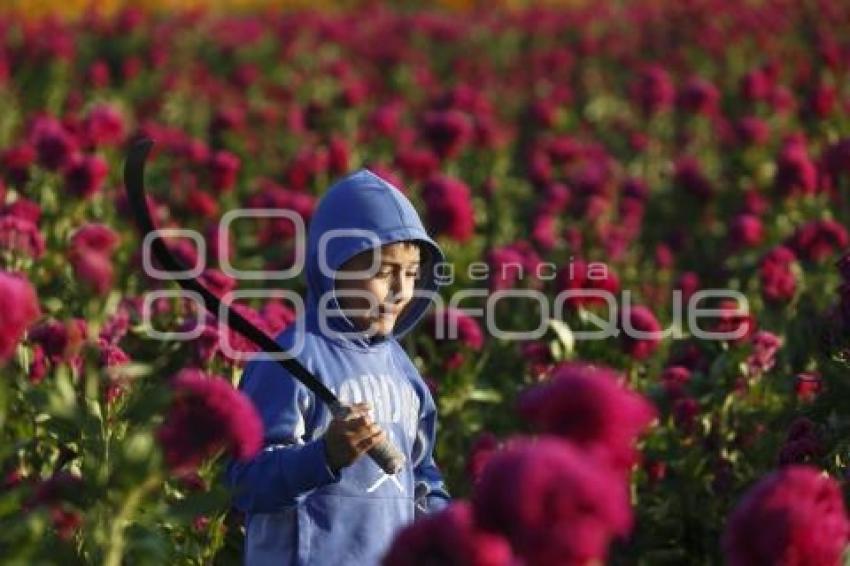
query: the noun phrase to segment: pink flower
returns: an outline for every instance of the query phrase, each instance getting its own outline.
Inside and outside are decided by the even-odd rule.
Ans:
[[[695,158],[687,156],[679,159],[675,165],[674,182],[676,186],[689,193],[701,200],[706,200],[713,197],[715,190],[711,182],[704,173],[700,164]]]
[[[15,186],[22,187],[29,181],[29,170],[36,158],[36,150],[29,144],[22,144],[5,150],[0,155],[0,167],[3,170],[6,181],[10,184]]]
[[[224,447],[235,457],[244,461],[252,458],[261,450],[263,439],[263,424],[252,402],[223,378],[215,376],[208,376],[196,369],[183,369],[173,379],[174,399],[164,422],[157,432],[157,439],[162,447],[168,467],[175,472],[183,472],[195,470],[203,461]]]
[[[745,566],[783,564],[799,566],[831,566],[839,563],[850,533],[850,527],[841,492],[837,482],[814,467],[794,465],[769,473],[746,493],[728,519],[722,539],[723,552],[730,566]]]
[[[71,238],[71,244],[69,252],[69,258],[76,274],[80,279],[91,285],[98,294],[104,295],[111,289],[113,280],[113,267],[111,257],[112,253],[119,243],[117,234],[107,226],[102,224],[87,224],[76,231]]]
[[[679,92],[677,98],[677,105],[684,110],[697,114],[704,114],[708,115],[713,114],[716,110],[720,95],[719,91],[714,84],[698,76],[692,76],[685,85]]]
[[[514,287],[521,273],[524,273],[524,259],[520,252],[512,246],[502,246],[488,251],[487,256],[487,263],[490,269],[489,276],[489,287],[491,291],[507,289]]]
[[[800,194],[812,194],[816,192],[818,187],[817,169],[815,163],[809,158],[804,139],[800,136],[791,136],[784,143],[777,159],[777,168],[775,178],[775,188],[781,195],[786,196]]]
[[[675,98],[675,89],[668,73],[664,68],[658,65],[651,65],[644,69],[640,74],[637,81],[632,87],[632,96],[645,114],[649,115],[670,108]]]
[[[470,448],[465,468],[468,477],[474,483],[479,477],[487,462],[496,451],[500,444],[496,436],[489,431],[485,431],[478,435]]]
[[[799,227],[789,240],[788,244],[801,258],[816,262],[820,262],[848,245],[848,233],[846,228],[834,220],[813,220]]]
[[[796,275],[791,267],[796,260],[796,256],[789,248],[780,245],[774,248],[763,257],[760,263],[759,271],[762,295],[766,302],[774,304],[783,304],[792,300],[796,293],[797,285]]]
[[[87,336],[88,331],[87,324],[84,319],[73,319],[66,321],[53,321],[40,324],[32,328],[29,333],[29,340],[42,346],[44,353],[52,363],[58,363],[64,361],[72,363],[79,354],[81,348]]]
[[[401,530],[396,536],[391,546],[381,562],[382,566],[427,566],[435,564],[474,566],[510,566],[515,564],[509,543],[501,536],[482,530],[475,525],[471,506],[465,500],[452,503],[441,511],[418,520]]]
[[[71,158],[64,172],[65,189],[74,196],[82,198],[89,198],[98,192],[108,175],[108,166],[105,160],[98,156],[84,156],[79,154]]]
[[[618,470],[626,473],[637,460],[636,441],[641,432],[648,427],[656,415],[655,407],[644,397],[626,388],[621,384],[624,379],[622,375],[607,367],[572,362],[562,364],[554,369],[551,378],[531,387],[521,394],[517,405],[520,415],[542,433],[555,435],[565,438],[584,450],[595,454]]]
[[[688,367],[674,365],[664,369],[661,375],[661,380],[666,393],[670,398],[675,399],[685,395],[684,386],[691,380],[691,371]]]
[[[0,216],[0,249],[6,250],[32,258],[39,258],[44,254],[46,247],[44,238],[36,225],[28,219],[13,215]]]
[[[621,338],[624,351],[636,360],[644,360],[653,354],[657,349],[661,341],[661,327],[651,310],[644,306],[630,306],[624,311],[621,322],[622,330]],[[640,336],[644,334],[652,334],[649,336]],[[626,327],[625,321],[629,321]]]
[[[756,374],[769,371],[775,364],[775,355],[782,345],[781,339],[773,333],[763,330],[759,330],[751,338],[752,352],[747,359],[748,366],[751,373]]]
[[[18,343],[22,338],[28,327],[36,321],[41,315],[36,292],[27,278],[22,275],[4,271],[0,271],[0,330],[0,363],[4,362],[12,356]]]
[[[762,223],[760,219],[756,216],[751,214],[740,214],[733,219],[729,234],[730,245],[733,249],[737,249],[758,246],[762,241],[764,234]]]
[[[121,114],[115,107],[105,104],[98,104],[91,109],[85,119],[84,124],[87,139],[96,146],[110,146],[119,144],[123,141],[125,133],[125,127],[124,120]]]
[[[581,306],[607,305],[606,294],[613,295],[620,291],[620,284],[619,277],[609,265],[599,262],[587,262],[581,259],[577,259],[562,267],[558,272],[556,278],[556,285],[559,292],[566,291],[572,291],[573,295],[566,298],[566,304],[571,308],[577,308]],[[586,297],[581,295],[587,293]]]
[[[431,150],[425,149],[405,148],[398,151],[396,155],[394,163],[403,173],[407,177],[419,181],[426,180],[437,172],[439,165],[439,161],[435,154]]]
[[[30,133],[30,140],[37,153],[38,162],[47,169],[57,171],[63,168],[68,162],[76,149],[76,143],[72,135],[68,133],[59,121],[50,117],[41,117],[35,121]]]
[[[444,111],[431,111],[425,114],[423,121],[423,135],[440,159],[446,159],[456,156],[470,140],[472,135],[472,124],[466,114],[457,110],[446,110]]]
[[[715,309],[721,312],[716,315],[717,319],[711,330],[711,332],[738,335],[738,338],[728,338],[734,344],[740,344],[748,341],[756,329],[757,323],[755,316],[746,309],[742,308],[735,299],[723,299],[716,305]]]
[[[515,438],[490,458],[474,488],[472,500],[476,523],[486,530],[505,536],[510,541],[515,553],[529,566],[568,565],[585,565],[591,560],[604,560],[613,537],[626,535],[631,530],[632,520],[626,481],[569,443],[553,437],[545,436],[537,439]]]
[[[212,187],[218,193],[230,191],[234,188],[241,163],[237,156],[227,151],[217,151],[211,158],[209,165]]]
[[[462,365],[467,356],[463,350],[480,351],[484,343],[484,334],[479,324],[476,320],[459,309],[450,307],[435,310],[426,321],[426,331],[432,335],[445,358],[444,363],[445,369],[453,369]]]
[[[474,211],[468,186],[460,180],[443,175],[438,175],[430,178],[424,185],[422,189],[422,196],[426,205],[429,225],[438,233],[443,234],[459,242],[466,242],[474,235],[475,227]]]

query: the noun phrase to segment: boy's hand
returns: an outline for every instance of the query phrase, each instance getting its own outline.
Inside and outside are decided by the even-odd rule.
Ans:
[[[335,474],[343,467],[350,465],[362,454],[384,441],[386,434],[372,420],[368,413],[370,409],[368,403],[363,402],[352,405],[352,412],[344,419],[334,418],[330,423],[325,433],[326,458],[331,469]]]

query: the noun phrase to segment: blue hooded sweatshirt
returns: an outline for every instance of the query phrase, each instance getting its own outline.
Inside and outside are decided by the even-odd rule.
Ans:
[[[368,401],[375,421],[407,458],[404,469],[388,477],[365,453],[335,475],[326,463],[324,433],[333,417],[324,403],[267,354],[256,354],[246,365],[238,388],[250,397],[261,415],[265,429],[265,449],[249,462],[230,461],[226,471],[228,484],[234,489],[234,505],[246,515],[245,563],[251,566],[267,565],[364,566],[378,565],[397,531],[420,515],[435,512],[449,503],[450,497],[432,455],[437,418],[434,400],[418,371],[397,341],[414,327],[426,312],[437,284],[432,265],[445,259],[441,250],[427,234],[414,207],[401,192],[371,171],[362,169],[336,182],[321,200],[309,225],[306,258],[308,291],[303,315],[275,338],[346,404]],[[357,334],[350,320],[340,312],[334,294],[333,271],[361,251],[404,240],[417,240],[425,249],[416,294],[399,317],[390,336]],[[323,296],[330,315],[320,324],[319,298]]]

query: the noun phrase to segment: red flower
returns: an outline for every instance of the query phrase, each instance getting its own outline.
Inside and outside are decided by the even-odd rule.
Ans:
[[[701,200],[707,200],[714,196],[715,189],[711,182],[704,173],[700,164],[695,158],[687,156],[679,159],[675,165],[674,182],[676,186],[690,193]]]
[[[796,375],[794,379],[794,390],[797,398],[803,401],[811,401],[823,390],[823,381],[819,372],[801,372]]]
[[[648,427],[656,415],[655,407],[642,396],[622,386],[623,376],[609,368],[581,363],[564,363],[553,370],[552,377],[532,387],[521,394],[517,405],[520,415],[542,433],[556,435],[569,440],[581,448],[597,455],[617,469],[626,473],[637,460],[636,441],[641,432]]]
[[[63,168],[68,162],[76,149],[76,141],[55,118],[47,117],[40,117],[34,123],[30,135],[30,140],[37,153],[38,162],[47,169],[57,171]]]
[[[466,464],[465,471],[472,482],[477,481],[486,464],[499,446],[499,442],[495,435],[487,431],[478,434],[470,449]]]
[[[790,136],[784,143],[777,160],[777,169],[775,177],[775,188],[783,196],[798,194],[814,194],[817,190],[817,169],[815,163],[809,158],[805,143],[805,139],[800,136]]]
[[[598,262],[588,262],[578,259],[562,267],[556,277],[556,284],[559,292],[570,291],[577,293],[584,292],[593,293],[586,296],[570,296],[566,298],[566,305],[572,308],[607,304],[604,294],[612,295],[619,292],[620,288],[619,278],[609,265]]]
[[[30,325],[38,319],[41,314],[35,289],[25,276],[0,270],[0,330],[0,363],[5,362],[14,354],[17,345]]]
[[[730,245],[734,249],[758,246],[762,241],[764,234],[762,223],[760,219],[756,216],[751,214],[740,214],[733,219],[729,234]]]
[[[36,158],[36,151],[30,144],[22,144],[3,151],[0,155],[0,166],[4,172],[4,177],[8,183],[15,186],[22,187],[29,181],[29,169]]]
[[[249,399],[222,378],[215,376],[208,376],[199,370],[183,369],[173,379],[174,399],[165,421],[157,432],[157,438],[163,449],[167,464],[174,471],[180,473],[196,469],[200,463],[220,449],[225,448],[235,457],[241,460],[250,460],[261,450],[263,439],[263,426],[254,406]]]
[[[637,81],[632,87],[632,95],[645,114],[653,114],[670,107],[675,99],[675,89],[668,73],[663,67],[656,65],[650,65],[642,71]]]
[[[457,179],[443,175],[437,175],[429,179],[422,188],[422,196],[427,208],[428,221],[430,225],[437,233],[444,234],[460,242],[466,242],[473,236],[475,228],[474,211],[469,190],[466,184]]]
[[[783,304],[792,300],[795,295],[797,287],[796,275],[790,266],[796,261],[796,256],[789,248],[780,245],[774,248],[763,257],[760,263],[760,279],[762,291],[762,295],[766,302],[776,304]]]
[[[760,330],[753,335],[750,340],[752,347],[752,352],[748,357],[746,361],[751,373],[756,374],[769,371],[775,364],[776,353],[782,345],[782,341],[779,337],[768,331]]]
[[[104,224],[87,224],[76,231],[71,238],[69,257],[76,275],[82,280],[91,285],[98,294],[104,295],[111,289],[113,280],[113,268],[111,256],[119,241],[117,234]]]
[[[837,482],[814,467],[794,465],[769,473],[749,490],[729,517],[722,540],[723,551],[730,566],[745,566],[782,564],[800,566],[832,566],[839,563],[850,533],[850,527],[841,492]]]
[[[846,228],[834,220],[813,220],[799,227],[789,240],[788,244],[801,258],[815,262],[819,262],[848,246],[848,233]]]
[[[234,188],[241,163],[237,156],[227,151],[217,151],[212,157],[209,164],[212,186],[215,191],[220,193],[232,190]]]
[[[70,161],[64,172],[65,187],[69,194],[82,198],[89,198],[98,192],[108,175],[108,166],[105,160],[98,156],[89,156],[75,155]]]
[[[382,566],[428,566],[434,564],[464,566],[508,566],[515,564],[509,543],[503,537],[479,529],[474,523],[472,509],[466,501],[457,501],[435,514],[420,519],[406,527],[397,534],[391,546],[381,562]]]
[[[124,119],[119,111],[115,108],[106,104],[98,104],[91,109],[86,117],[84,124],[86,136],[90,142],[96,146],[107,146],[120,144],[124,140],[125,130]]]
[[[39,258],[44,254],[46,247],[44,238],[35,223],[28,219],[13,215],[0,216],[0,249],[6,250],[32,258]]]
[[[722,299],[716,307],[719,312],[717,320],[711,331],[715,333],[719,333],[739,335],[737,338],[728,338],[734,344],[740,344],[749,340],[756,328],[757,323],[754,315],[747,310],[742,308],[735,299]]]
[[[537,439],[516,438],[491,457],[474,489],[472,500],[476,523],[486,530],[503,535],[509,539],[514,550],[528,566],[571,565],[585,565],[590,560],[605,560],[610,541],[616,536],[625,536],[633,526],[626,481],[569,443],[553,437],[542,437]]]
[[[624,351],[636,360],[644,360],[653,354],[657,349],[661,341],[661,327],[651,310],[644,306],[630,306],[623,314],[621,322],[621,338]],[[652,334],[649,336],[637,336],[635,331],[641,334]],[[626,319],[628,323],[628,329],[625,324]]]
[[[466,114],[458,110],[446,110],[444,111],[431,111],[425,114],[423,121],[423,135],[438,156],[442,159],[446,159],[456,156],[472,137],[472,124]]]
[[[719,91],[714,84],[698,76],[695,76],[690,78],[683,88],[679,92],[677,98],[677,105],[684,110],[697,114],[704,114],[708,115],[713,114],[716,110],[720,95]]]

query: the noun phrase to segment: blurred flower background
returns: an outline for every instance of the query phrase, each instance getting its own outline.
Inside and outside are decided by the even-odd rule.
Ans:
[[[147,275],[122,183],[124,151],[140,135],[156,140],[148,172],[149,208],[160,227],[196,229],[206,244],[168,237],[171,250],[186,264],[201,266],[203,283],[273,337],[293,321],[294,307],[281,299],[231,299],[234,291],[268,289],[304,290],[303,280],[238,280],[223,272],[220,257],[242,270],[286,269],[296,257],[294,226],[282,218],[241,219],[222,231],[221,216],[239,207],[295,210],[308,224],[316,200],[335,178],[365,165],[407,193],[447,253],[455,277],[440,290],[445,301],[404,342],[440,407],[437,459],[456,502],[399,532],[384,564],[781,564],[834,565],[846,560],[850,471],[850,31],[850,5],[825,0],[572,2],[532,5],[522,2],[305,3],[260,1],[4,2],[0,14],[0,548],[9,563],[240,563],[243,526],[220,477],[225,457],[250,458],[261,448],[263,430],[252,405],[235,389],[250,343],[177,294],[177,284]],[[713,297],[698,303],[715,314],[703,319],[713,331],[741,331],[737,340],[701,339],[676,313],[677,303],[710,289],[739,291],[747,301]],[[475,314],[494,292],[540,292],[550,306],[508,295],[494,304],[489,319]],[[602,319],[647,333],[581,340]],[[533,340],[509,340],[489,330],[531,331],[542,323],[546,333]],[[612,292],[614,303],[589,295],[554,301],[560,292]],[[160,340],[151,330],[194,333],[190,340]],[[448,323],[459,329],[452,338],[437,331]],[[477,289],[458,305],[449,299]]]

